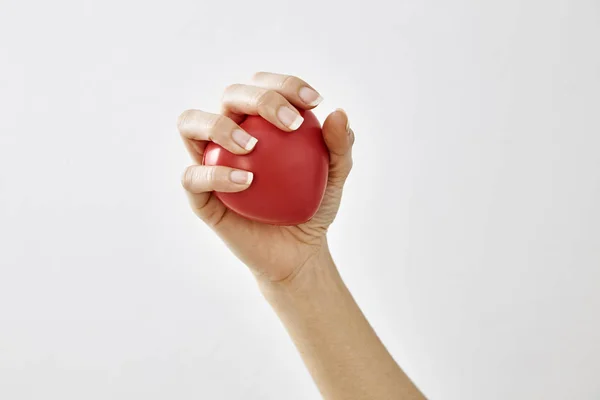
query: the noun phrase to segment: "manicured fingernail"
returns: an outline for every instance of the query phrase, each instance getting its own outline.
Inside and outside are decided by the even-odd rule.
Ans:
[[[323,99],[319,94],[319,93],[312,89],[313,88],[306,87],[302,87],[299,91],[298,93],[303,102],[310,106],[315,106],[319,104]]]
[[[256,144],[258,140],[250,135],[246,132],[239,129],[233,130],[232,136],[233,140],[241,147],[248,151],[252,150]]]
[[[282,123],[292,130],[296,130],[302,123],[304,119],[298,113],[291,109],[285,106],[283,106],[278,109],[277,116]]]
[[[234,183],[246,185],[248,185],[252,182],[253,178],[253,174],[254,173],[245,171],[237,170],[233,170],[230,174],[230,180]]]

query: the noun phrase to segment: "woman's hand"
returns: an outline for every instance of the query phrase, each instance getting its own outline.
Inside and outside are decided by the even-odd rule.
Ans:
[[[223,97],[221,114],[212,114],[197,110],[188,110],[179,117],[178,126],[190,153],[198,165],[190,166],[183,175],[183,185],[188,191],[193,211],[221,237],[233,252],[259,276],[259,288],[285,326],[324,399],[368,400],[399,399],[424,399],[423,395],[403,372],[383,345],[362,313],[340,276],[327,247],[326,233],[339,208],[344,183],[352,167],[351,150],[354,140],[345,112],[338,110],[329,115],[323,124],[324,139],[330,153],[328,182],[322,203],[315,216],[307,223],[288,227],[267,225],[248,220],[229,210],[211,192],[218,191],[238,192],[247,189],[252,183],[252,171],[237,171],[227,167],[201,165],[207,142],[212,140],[233,153],[244,154],[260,143],[241,130],[239,125],[247,115],[259,115],[285,131],[296,130],[302,121],[297,109],[312,109],[320,102],[320,95],[306,83],[296,77],[260,72],[253,77],[253,85],[232,85],[227,88]]]
[[[313,109],[321,100],[321,96],[308,84],[297,77],[262,72],[254,75],[251,85],[235,84],[227,87],[223,96],[221,114],[213,114],[199,110],[188,110],[182,113],[178,120],[178,128],[190,153],[196,164],[187,168],[182,179],[183,186],[187,190],[193,211],[221,237],[237,257],[252,269],[255,274],[271,281],[281,281],[293,278],[308,261],[327,251],[326,232],[336,215],[339,207],[344,183],[352,167],[351,151],[355,136],[349,127],[347,115],[341,110],[337,110],[329,115],[323,124],[323,136],[330,153],[330,164],[327,188],[319,210],[311,220],[301,225],[287,227],[262,224],[244,218],[226,208],[222,202],[212,195],[212,191],[235,192],[247,189],[252,183],[252,171],[240,171],[222,166],[202,166],[203,153],[208,141],[213,141],[233,153],[245,154],[251,151],[258,142],[238,126],[249,115],[259,115],[281,129],[290,132],[298,128],[302,120],[297,109]]]

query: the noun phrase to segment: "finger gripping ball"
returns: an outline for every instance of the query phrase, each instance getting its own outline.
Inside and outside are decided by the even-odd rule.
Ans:
[[[248,116],[240,127],[259,140],[254,149],[246,155],[235,155],[213,142],[209,143],[205,150],[204,165],[220,165],[253,172],[254,178],[249,188],[240,192],[231,193],[215,192],[216,196],[231,210],[248,219],[274,225],[296,225],[306,222],[312,218],[317,211],[323,198],[327,182],[329,162],[329,153],[323,138],[320,123],[312,111],[300,111],[305,120],[297,130],[290,132],[281,130],[259,116]]]

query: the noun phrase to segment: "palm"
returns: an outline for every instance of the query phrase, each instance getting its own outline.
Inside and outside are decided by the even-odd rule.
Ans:
[[[212,194],[209,201],[214,203],[216,213],[222,215],[213,228],[233,252],[237,256],[257,274],[264,275],[272,280],[281,280],[289,276],[321,248],[327,229],[335,217],[338,209],[341,196],[341,190],[330,184],[326,190],[322,203],[318,211],[310,221],[296,226],[277,226],[265,224],[246,219],[228,209]]]

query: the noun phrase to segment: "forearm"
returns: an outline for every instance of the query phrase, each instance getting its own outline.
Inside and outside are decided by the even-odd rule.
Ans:
[[[261,290],[282,321],[299,351],[306,365],[324,398],[328,400],[389,399],[423,399],[424,397],[399,367],[381,342],[364,316],[342,280],[328,251],[324,251],[320,256],[303,267],[300,273],[290,281],[275,284],[260,282]]]

